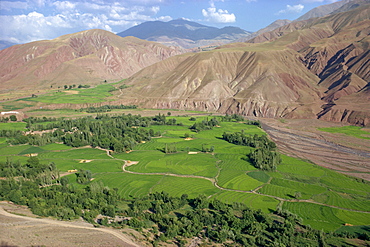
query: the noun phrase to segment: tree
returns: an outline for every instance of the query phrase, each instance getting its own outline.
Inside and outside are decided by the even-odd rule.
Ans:
[[[60,179],[61,186],[62,185],[64,187],[66,187],[69,182],[69,181],[68,177],[64,176]]]
[[[301,197],[301,192],[296,192],[294,196],[296,199],[302,198]]]
[[[17,121],[17,117],[15,115],[11,115],[10,118],[11,121]]]

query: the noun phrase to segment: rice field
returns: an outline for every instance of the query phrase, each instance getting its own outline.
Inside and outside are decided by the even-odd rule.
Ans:
[[[74,93],[69,93],[69,90],[63,91],[55,91],[51,93],[38,96],[37,98],[31,98],[33,97],[19,99],[22,101],[30,101],[46,103],[51,103],[55,104],[64,103],[78,104],[89,103],[95,103],[107,101],[106,98],[112,95],[109,91],[115,89],[111,84],[104,84],[96,86],[95,88],[89,88],[73,89]]]
[[[221,170],[220,174],[218,178],[218,183],[221,187],[231,189],[245,191],[249,191],[255,189],[259,186],[263,185],[264,183],[257,180],[249,176],[245,173],[241,173],[240,171],[230,170]]]
[[[26,127],[27,123],[23,122],[12,122],[10,123],[0,123],[0,130],[18,130],[25,131],[26,129]]]
[[[270,213],[273,211],[275,211],[279,201],[273,198],[268,197],[256,194],[250,194],[238,192],[226,191],[225,191],[218,193],[211,197],[217,199],[226,203],[231,204],[235,202],[239,202],[243,203],[247,206],[254,209],[261,209],[262,211],[266,213]]]
[[[337,229],[346,223],[353,225],[369,225],[370,217],[370,213],[362,213],[339,209],[310,203],[302,202],[284,202],[283,209],[285,209],[300,216],[303,220],[303,223],[309,225],[314,228],[327,231],[333,231]]]
[[[36,153],[39,160],[43,163],[54,162],[61,172],[76,169],[90,170],[93,174],[94,182],[101,181],[107,186],[117,189],[122,198],[127,199],[138,197],[154,192],[164,191],[173,196],[188,194],[190,198],[194,198],[200,194],[204,194],[210,198],[215,198],[227,203],[240,202],[254,209],[260,209],[267,213],[274,212],[281,202],[283,208],[300,216],[305,224],[310,224],[313,228],[328,231],[339,229],[344,223],[356,225],[370,225],[370,184],[318,166],[309,162],[282,155],[282,164],[278,166],[276,171],[259,171],[249,163],[247,156],[253,148],[231,144],[221,139],[223,132],[245,131],[244,133],[261,135],[265,134],[259,127],[233,122],[221,122],[219,127],[197,133],[191,132],[188,127],[195,123],[187,117],[176,117],[177,122],[183,122],[183,126],[167,126],[153,125],[147,128],[162,132],[162,137],[153,138],[147,142],[139,144],[130,153],[113,153],[113,158],[107,155],[106,151],[87,147],[81,148],[74,148],[61,144],[50,144],[39,147],[27,145],[9,146],[4,138],[0,138],[0,162],[5,162],[8,157],[25,163],[28,159],[27,154]],[[126,161],[135,161],[139,163],[126,167],[126,171],[138,173],[137,174],[125,173],[122,168]],[[166,145],[177,147],[175,153],[163,153]],[[69,174],[69,181],[77,186],[86,186],[77,184],[75,174]],[[202,147],[215,147],[213,152],[202,152]],[[198,122],[211,116],[197,116]],[[185,134],[191,135],[191,139],[185,141]],[[216,187],[213,181],[217,183]]]

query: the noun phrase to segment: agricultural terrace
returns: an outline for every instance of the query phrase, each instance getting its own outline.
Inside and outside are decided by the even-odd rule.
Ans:
[[[121,82],[117,82],[115,83],[106,83],[98,85],[95,87],[91,87],[87,85],[69,85],[68,87],[60,88],[56,89],[52,88],[37,95],[33,94],[32,97],[24,97],[13,100],[9,100],[0,104],[0,109],[7,111],[11,111],[21,109],[28,107],[33,107],[42,105],[55,104],[84,104],[104,102],[109,102],[113,92],[120,90],[113,86]]]
[[[87,186],[76,183],[76,174],[67,172],[71,170],[91,170],[92,180],[87,184],[102,183],[111,188],[117,188],[117,193],[124,199],[138,198],[150,193],[166,191],[171,196],[180,196],[186,193],[191,199],[203,194],[210,199],[216,199],[229,204],[240,202],[254,209],[260,209],[267,214],[279,210],[287,210],[301,217],[304,224],[308,224],[313,228],[326,231],[340,230],[345,224],[356,226],[370,225],[370,185],[365,181],[346,176],[336,172],[296,158],[281,155],[282,160],[275,171],[260,171],[249,162],[248,154],[256,148],[232,144],[222,139],[224,133],[242,132],[246,135],[265,135],[264,131],[257,126],[235,121],[222,121],[221,117],[217,116],[218,124],[210,129],[191,131],[190,126],[214,118],[214,116],[180,117],[167,116],[167,121],[177,123],[172,125],[152,125],[145,127],[135,127],[160,134],[136,145],[128,152],[113,152],[84,146],[76,148],[58,143],[54,143],[41,146],[23,145],[8,145],[5,137],[0,138],[0,161],[4,162],[8,159],[26,161],[31,154],[37,155],[41,163],[54,162],[59,171],[68,178],[69,182],[78,187]],[[22,127],[15,125],[14,130]]]

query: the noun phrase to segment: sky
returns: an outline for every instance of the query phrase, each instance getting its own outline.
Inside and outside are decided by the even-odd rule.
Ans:
[[[182,18],[209,26],[219,27],[230,26],[236,26],[248,31],[256,31],[265,27],[277,19],[285,19],[294,20],[311,9],[320,5],[332,3],[337,0],[88,0],[55,1],[49,0],[0,0],[0,40],[15,43],[26,43],[39,40],[53,39],[63,35],[91,29],[103,29],[114,33],[118,33],[146,21],[167,21]]]

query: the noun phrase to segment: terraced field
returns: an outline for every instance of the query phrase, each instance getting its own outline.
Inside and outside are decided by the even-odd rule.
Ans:
[[[54,162],[62,173],[74,169],[91,170],[94,179],[91,183],[102,181],[107,186],[117,189],[122,198],[127,199],[138,197],[157,191],[165,191],[174,196],[188,195],[190,199],[202,194],[228,203],[241,202],[255,209],[260,209],[265,212],[273,212],[279,207],[296,214],[302,218],[304,223],[326,231],[339,229],[346,223],[354,225],[370,225],[370,187],[369,183],[326,169],[305,161],[282,155],[282,163],[275,172],[266,172],[258,170],[250,164],[247,156],[254,148],[231,144],[221,139],[223,133],[241,131],[247,134],[265,135],[265,133],[258,127],[235,122],[222,122],[211,130],[205,130],[197,133],[189,131],[189,127],[195,123],[187,117],[176,117],[177,121],[184,124],[171,126],[157,125],[150,126],[155,132],[160,131],[162,136],[137,145],[132,152],[126,153],[109,154],[106,150],[94,149],[89,147],[81,148],[72,148],[63,144],[51,144],[40,147],[36,147],[28,145],[12,146],[7,145],[6,138],[0,139],[0,161],[4,162],[9,156],[14,160],[18,159],[24,164],[27,160],[26,154],[35,153],[42,163]],[[166,145],[177,148],[175,152],[166,154],[164,150]],[[214,152],[202,152],[202,147],[214,147]],[[69,183],[75,183],[76,178],[75,174],[69,174]],[[211,116],[197,116],[197,121],[205,120]],[[186,134],[190,135],[191,139],[185,139]]]

